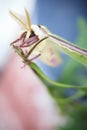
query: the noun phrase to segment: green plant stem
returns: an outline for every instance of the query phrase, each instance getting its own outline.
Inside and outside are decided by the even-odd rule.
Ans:
[[[50,79],[45,75],[44,74],[40,69],[35,63],[31,62],[29,65],[37,74],[38,76],[45,80],[52,85],[59,87],[67,88],[71,88],[82,89],[82,90],[87,89],[87,86],[78,86],[66,84],[61,84],[63,83],[56,82]]]
[[[29,65],[34,71],[41,79],[46,81],[52,85],[54,85],[56,87],[69,88],[78,88],[79,89],[76,93],[69,97],[60,98],[56,98],[56,97],[52,95],[55,101],[60,103],[64,103],[65,104],[73,101],[74,100],[79,98],[85,95],[86,93],[86,91],[83,91],[83,88],[87,88],[87,87],[81,86],[77,86],[64,84],[57,82],[54,81],[50,79],[45,75],[44,74],[40,69],[35,63],[31,62]]]
[[[54,99],[58,102],[65,103],[69,102],[68,103],[81,97],[85,95],[86,93],[83,91],[80,90],[78,91],[73,95],[69,97],[65,98],[59,98],[55,99],[57,98]]]

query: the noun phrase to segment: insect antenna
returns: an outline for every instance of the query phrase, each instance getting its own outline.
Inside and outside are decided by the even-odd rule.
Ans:
[[[27,10],[28,9],[25,9],[26,19],[27,17],[28,27],[30,31],[32,31],[31,27],[31,23],[30,16]]]
[[[10,10],[9,12],[11,16],[17,20],[23,27],[30,31],[26,24],[16,15]]]

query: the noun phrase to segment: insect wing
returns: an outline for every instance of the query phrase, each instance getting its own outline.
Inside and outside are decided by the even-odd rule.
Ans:
[[[62,63],[62,59],[60,55],[60,53],[57,46],[56,45],[52,43],[53,42],[48,39],[47,39],[43,41],[35,48],[35,51],[34,49],[33,54],[37,54],[40,53],[41,54],[40,59],[41,61],[50,66],[55,67],[61,64]]]
[[[54,44],[52,45],[56,44],[58,49],[62,51],[60,52],[62,52],[70,56],[82,64],[86,66],[87,66],[87,50],[85,50],[73,44],[62,38],[51,33],[47,28],[43,26],[39,26],[40,29],[43,33],[48,35],[49,36],[49,40],[52,41],[50,42]]]

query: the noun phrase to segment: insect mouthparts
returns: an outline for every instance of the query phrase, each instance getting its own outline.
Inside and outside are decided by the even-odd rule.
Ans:
[[[29,38],[36,36],[33,30],[32,30],[30,35]]]

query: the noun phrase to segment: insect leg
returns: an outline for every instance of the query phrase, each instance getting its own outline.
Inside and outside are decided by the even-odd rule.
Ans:
[[[33,45],[35,43],[39,40],[38,36],[34,36],[30,38],[27,38],[24,42],[24,44],[21,44],[20,47],[27,47]]]
[[[22,57],[25,64],[26,66],[28,64],[33,60],[37,58],[41,55],[40,53],[33,57],[34,58],[28,59],[28,58],[32,53],[37,46],[44,40],[48,38],[49,37],[44,37],[44,38],[40,40],[37,42],[36,43],[30,50],[25,56],[25,54],[21,48],[22,47],[16,47],[14,44],[13,46],[18,54]],[[34,40],[33,43],[35,42]]]
[[[25,54],[21,48],[14,45],[13,46],[13,47],[18,54],[23,58],[25,57]]]
[[[37,42],[36,43],[29,51],[26,56],[26,58],[30,57],[28,56],[31,55],[31,54],[36,47],[43,41],[49,37],[45,37]]]
[[[22,34],[20,37],[20,38],[17,39],[11,43],[10,44],[10,45],[14,45],[13,44],[18,42],[18,41],[22,40],[22,44],[23,46],[24,42],[27,32],[26,31],[23,33]]]
[[[35,48],[36,46],[37,48],[37,44],[38,45],[43,41],[49,37],[44,37],[44,38],[38,41],[30,50],[25,57],[24,63],[26,64],[24,65],[27,65],[32,61],[42,55],[40,54],[42,53],[37,54],[37,55],[30,59],[27,59],[32,53]]]
[[[27,65],[32,61],[40,56],[41,54],[40,53],[38,54],[32,58],[30,59],[25,61],[26,66]]]

